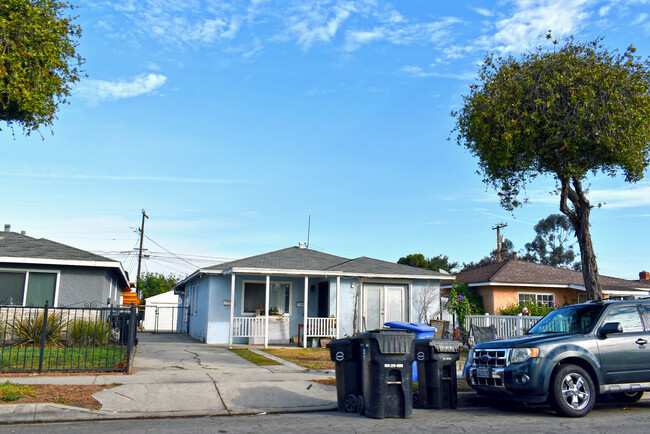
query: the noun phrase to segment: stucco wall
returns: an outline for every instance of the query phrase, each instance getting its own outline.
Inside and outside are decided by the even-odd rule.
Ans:
[[[555,301],[561,305],[566,304],[572,304],[577,302],[577,298],[578,290],[567,288],[546,288],[503,286],[491,286],[489,287],[473,288],[483,297],[484,307],[487,313],[497,315],[502,307],[518,302],[518,296],[519,292],[532,293],[555,294]]]

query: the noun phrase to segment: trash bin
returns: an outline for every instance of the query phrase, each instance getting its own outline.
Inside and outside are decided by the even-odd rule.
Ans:
[[[362,397],[359,401],[358,412],[372,418],[380,419],[389,417],[409,418],[412,413],[412,373],[411,366],[414,359],[413,344],[416,335],[409,330],[387,329],[367,331],[358,335],[362,377],[361,381]]]
[[[119,329],[118,330],[119,335],[118,342],[121,345],[128,345],[129,334],[130,312],[120,312],[111,316],[111,327]],[[138,345],[137,332],[137,323],[136,323],[134,338],[134,345]]]
[[[355,338],[343,338],[331,341],[327,346],[330,350],[331,361],[335,362],[335,368],[337,395],[338,411],[351,413],[358,412],[361,391],[361,379],[359,349],[359,341]]]
[[[423,323],[414,323],[398,321],[384,323],[384,326],[387,326],[393,329],[402,329],[414,331],[416,339],[433,339],[436,328]],[[412,368],[412,378],[413,382],[418,381],[418,374],[417,365],[414,360]]]
[[[456,363],[459,359],[459,355],[461,343],[453,340],[435,339],[419,339],[414,342],[415,353],[419,374],[419,396],[422,408],[431,408],[435,409],[448,408],[457,409],[457,382]]]

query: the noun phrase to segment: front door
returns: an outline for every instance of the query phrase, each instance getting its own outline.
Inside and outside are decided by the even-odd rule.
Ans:
[[[319,282],[318,289],[318,314],[317,316],[321,318],[325,318],[329,317],[329,282]]]
[[[394,285],[366,284],[364,287],[364,313],[363,317],[365,330],[370,330],[382,327],[384,323],[392,321],[406,321],[407,316],[406,309],[406,285]]]

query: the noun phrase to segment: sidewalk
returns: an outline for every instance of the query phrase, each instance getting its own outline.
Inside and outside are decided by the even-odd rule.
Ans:
[[[227,415],[245,415],[318,411],[337,411],[336,388],[312,382],[316,379],[327,379],[335,376],[334,371],[314,371],[289,363],[261,367],[248,362],[221,346],[201,344],[186,335],[146,334],[139,334],[132,375],[89,375],[1,377],[0,382],[8,381],[19,384],[85,385],[120,384],[116,387],[104,390],[93,395],[102,405],[101,410],[90,410],[52,403],[34,404],[0,404],[0,420],[6,423],[22,423],[114,419]],[[475,394],[471,392],[459,393],[459,407],[474,405]]]

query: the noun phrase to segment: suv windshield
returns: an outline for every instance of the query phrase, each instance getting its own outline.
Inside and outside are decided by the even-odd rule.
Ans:
[[[604,307],[602,304],[588,304],[586,305],[577,305],[560,308],[549,313],[527,332],[527,334],[554,333],[559,333],[582,334],[589,333],[593,328]]]

